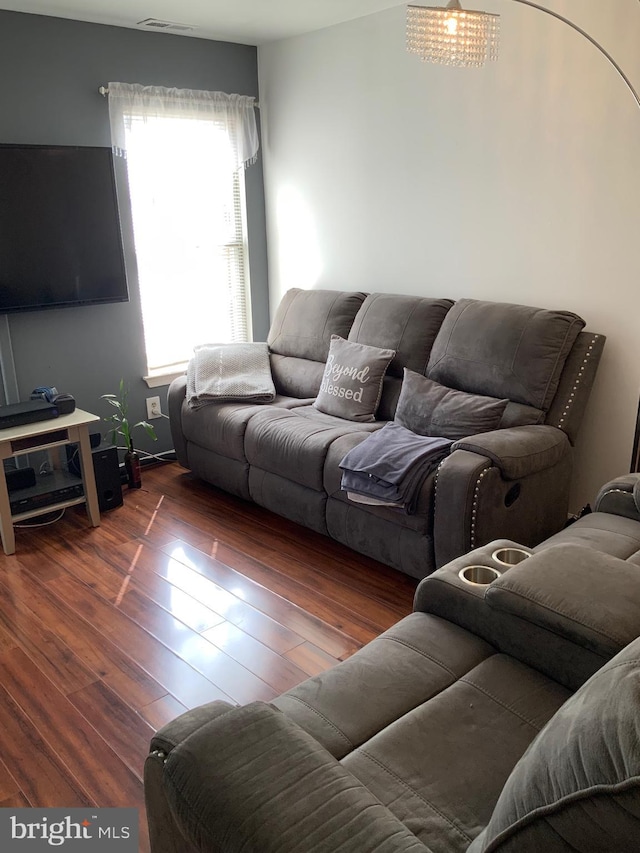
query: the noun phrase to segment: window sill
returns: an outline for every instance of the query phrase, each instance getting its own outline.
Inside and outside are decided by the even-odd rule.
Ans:
[[[155,388],[163,386],[167,386],[176,378],[185,374],[187,367],[186,361],[183,365],[174,365],[170,370],[158,371],[151,371],[149,375],[143,376],[143,378],[149,388]]]

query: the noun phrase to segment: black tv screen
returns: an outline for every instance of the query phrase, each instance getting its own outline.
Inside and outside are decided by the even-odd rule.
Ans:
[[[124,263],[112,155],[110,148],[1,144],[0,149],[0,313],[124,301],[129,299]]]

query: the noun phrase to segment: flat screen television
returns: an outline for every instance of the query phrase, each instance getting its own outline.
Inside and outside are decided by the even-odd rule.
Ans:
[[[108,147],[88,147],[0,144],[0,313],[45,309],[125,301],[129,299],[123,254],[112,154]]]

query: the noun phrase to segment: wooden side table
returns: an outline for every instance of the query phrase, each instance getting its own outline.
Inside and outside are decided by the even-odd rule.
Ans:
[[[73,413],[51,419],[0,430],[0,466],[5,459],[21,456],[39,450],[48,450],[74,443],[78,444],[83,490],[83,495],[63,496],[59,500],[12,513],[6,478],[3,470],[0,478],[0,531],[4,552],[8,555],[15,553],[15,540],[14,523],[70,506],[85,503],[91,525],[95,527],[100,524],[99,505],[88,428],[89,424],[100,422],[99,416],[77,409]],[[39,494],[45,494],[48,488],[45,481],[38,486]]]

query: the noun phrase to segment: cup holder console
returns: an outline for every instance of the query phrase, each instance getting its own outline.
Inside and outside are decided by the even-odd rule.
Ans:
[[[477,586],[486,586],[501,576],[501,572],[491,567],[482,565],[473,565],[462,568],[459,572],[459,577],[465,582]]]
[[[486,587],[502,576],[508,569],[521,563],[531,556],[534,556],[532,552],[515,544],[511,545],[506,541],[501,547],[495,548],[495,542],[493,552],[486,548],[478,549],[477,553],[471,555],[471,559],[475,558],[478,562],[464,567],[457,571],[457,575],[464,583],[477,587]]]
[[[519,548],[511,548],[507,547],[498,549],[492,553],[492,559],[499,564],[505,566],[515,566],[531,556],[531,553]]]

